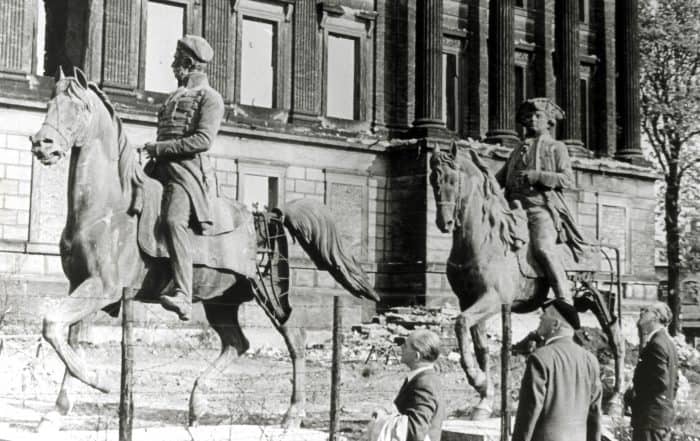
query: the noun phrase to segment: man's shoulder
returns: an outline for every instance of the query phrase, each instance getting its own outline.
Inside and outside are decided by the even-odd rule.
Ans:
[[[563,141],[558,140],[551,136],[543,136],[540,140],[541,146],[555,150],[567,149],[566,145]]]
[[[211,99],[216,101],[217,102],[218,102],[223,106],[224,103],[222,95],[215,89],[209,85],[206,85],[201,89],[207,99]]]
[[[439,388],[441,383],[440,378],[437,372],[433,369],[428,369],[421,372],[416,375],[414,383],[417,386],[427,387],[434,388]]]

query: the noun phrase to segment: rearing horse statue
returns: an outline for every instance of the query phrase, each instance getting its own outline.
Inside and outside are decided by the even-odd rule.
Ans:
[[[471,413],[472,419],[490,418],[494,394],[492,381],[489,374],[490,366],[485,321],[499,312],[502,304],[510,304],[513,312],[520,313],[532,312],[541,306],[546,299],[550,288],[547,281],[529,265],[527,255],[527,243],[516,244],[516,240],[527,238],[526,216],[517,209],[511,210],[495,178],[474,150],[453,145],[451,152],[435,150],[430,159],[430,180],[437,205],[436,224],[443,233],[452,233],[453,243],[447,263],[446,274],[451,287],[457,296],[461,313],[456,319],[455,330],[461,356],[461,364],[469,383],[480,394],[480,401]],[[615,360],[615,381],[613,393],[607,403],[619,407],[622,385],[624,349],[617,323],[601,293],[595,289],[573,299],[578,311],[592,310],[608,338]],[[473,341],[474,351],[470,348],[470,334]]]
[[[68,207],[66,223],[60,241],[60,251],[64,271],[69,281],[69,294],[43,318],[43,336],[56,351],[66,368],[63,382],[56,403],[56,413],[66,415],[72,407],[71,385],[77,380],[103,392],[111,391],[111,381],[83,360],[80,349],[66,332],[74,333],[78,323],[93,313],[101,310],[114,311],[121,299],[123,287],[136,287],[132,294],[137,301],[156,303],[159,292],[169,275],[167,260],[151,257],[140,249],[137,237],[139,220],[129,212],[132,202],[134,180],[141,171],[136,149],[127,141],[120,120],[105,94],[76,68],[74,77],[65,77],[60,71],[42,128],[31,138],[33,155],[46,166],[54,165],[70,153],[70,162],[67,197]],[[241,304],[254,298],[256,279],[245,274],[204,266],[194,266],[194,300],[202,302],[207,319],[221,339],[221,353],[194,383],[190,398],[189,423],[194,426],[207,409],[206,394],[220,372],[250,347],[239,325],[238,312]],[[355,296],[379,300],[362,269],[353,258],[345,254],[338,232],[326,207],[316,202],[301,199],[287,204],[283,210],[284,226],[301,245],[320,269],[328,270],[338,282]],[[304,373],[305,331],[293,312],[284,322],[273,322],[288,346],[293,366],[293,384],[291,402],[285,417],[285,426],[298,426],[305,413]],[[255,258],[256,235],[252,213],[239,207],[241,243],[233,247],[243,257],[251,255]],[[140,174],[141,181],[151,179]],[[232,214],[234,201],[229,201]]]

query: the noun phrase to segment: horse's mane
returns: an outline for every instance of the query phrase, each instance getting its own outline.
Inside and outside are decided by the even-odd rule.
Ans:
[[[129,142],[127,137],[123,129],[122,121],[115,111],[115,107],[105,92],[100,89],[98,85],[93,82],[89,82],[87,89],[83,88],[75,77],[66,78],[68,84],[65,89],[65,93],[72,98],[81,102],[87,106],[88,110],[92,111],[92,104],[85,92],[91,91],[97,96],[110,115],[117,135],[118,155],[118,170],[122,192],[130,197],[133,189],[134,185],[141,186],[146,178],[146,176],[136,157],[137,152]]]
[[[481,176],[481,180],[477,182],[478,190],[483,200],[482,209],[482,221],[490,227],[485,240],[491,241],[498,240],[510,249],[517,248],[516,240],[527,242],[528,238],[527,226],[524,222],[524,213],[510,209],[507,201],[495,177],[488,167],[474,150],[467,148],[457,148],[457,157],[453,158],[451,154],[442,151],[442,158],[438,157],[437,160],[453,168],[459,165],[463,172],[469,173],[470,165],[473,165]]]

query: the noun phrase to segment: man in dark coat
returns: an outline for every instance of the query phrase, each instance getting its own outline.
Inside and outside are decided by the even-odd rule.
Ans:
[[[162,305],[167,309],[176,312],[181,320],[190,320],[193,267],[188,229],[192,227],[201,234],[207,234],[213,225],[212,200],[216,191],[213,170],[206,152],[210,149],[219,129],[225,111],[222,96],[209,85],[204,69],[213,56],[213,49],[201,36],[187,35],[178,41],[172,68],[180,87],[167,98],[158,115],[157,141],[145,144],[143,149],[153,161],[147,166],[147,172],[161,182],[164,187],[162,211],[173,274],[174,287],[173,291],[160,297]]]
[[[446,410],[442,397],[442,391],[439,378],[434,369],[434,363],[440,355],[440,338],[433,332],[426,330],[418,330],[409,335],[402,347],[402,355],[401,360],[410,370],[394,402],[396,407],[400,414],[407,416],[408,421],[406,441],[440,441],[442,423],[446,416]]]
[[[640,345],[639,360],[634,372],[633,385],[625,394],[625,403],[632,407],[631,425],[633,429],[632,441],[664,441],[670,439],[674,415],[674,402],[678,385],[678,358],[675,345],[667,332],[666,328],[671,319],[671,310],[665,303],[658,302],[641,309],[637,324],[640,336]]]
[[[536,332],[545,341],[545,345],[537,349],[528,359],[522,381],[516,419],[511,441],[599,441],[601,437],[601,406],[602,390],[599,365],[597,360],[593,354],[576,344],[573,340],[574,329],[579,328],[579,319],[573,306],[561,299],[555,299],[545,303],[539,326]]]
[[[581,254],[584,241],[566,204],[563,194],[563,189],[572,188],[574,184],[574,177],[566,145],[551,136],[550,129],[558,120],[563,119],[563,110],[546,98],[533,98],[522,103],[518,112],[518,118],[526,129],[525,138],[521,145],[515,148],[500,171],[496,174],[496,178],[505,191],[505,196],[512,206],[520,205],[527,213],[530,241],[533,255],[543,270],[557,298],[561,298],[572,304],[572,299],[562,258],[556,246],[557,243],[566,243],[571,250],[574,259],[578,260]]]

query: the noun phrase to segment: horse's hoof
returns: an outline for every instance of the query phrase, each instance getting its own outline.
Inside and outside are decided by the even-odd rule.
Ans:
[[[206,398],[200,393],[195,390],[194,389],[190,397],[189,416],[189,426],[193,427],[197,426],[201,417],[207,413],[208,407],[208,402]]]
[[[58,411],[50,411],[42,417],[36,428],[36,433],[47,433],[56,432],[60,430],[60,424],[61,416]]]
[[[114,388],[110,381],[111,377],[104,372],[96,371],[94,373],[94,380],[90,383],[93,387],[103,393],[110,393]]]
[[[301,427],[302,420],[306,416],[303,410],[300,411],[296,406],[292,405],[288,410],[284,417],[282,424],[283,429],[297,429]]]
[[[619,417],[623,415],[623,404],[621,396],[619,394],[615,394],[609,398],[603,406],[604,413],[612,417]]]
[[[71,412],[73,405],[73,401],[70,396],[65,390],[61,390],[58,397],[56,402],[56,406],[58,410],[61,415],[67,415]]]
[[[488,378],[484,372],[479,371],[468,379],[472,380],[468,383],[477,391],[482,398],[488,395]]]
[[[473,408],[470,417],[470,419],[474,421],[482,421],[487,419],[491,417],[492,411],[491,407],[483,406],[477,406]]]

